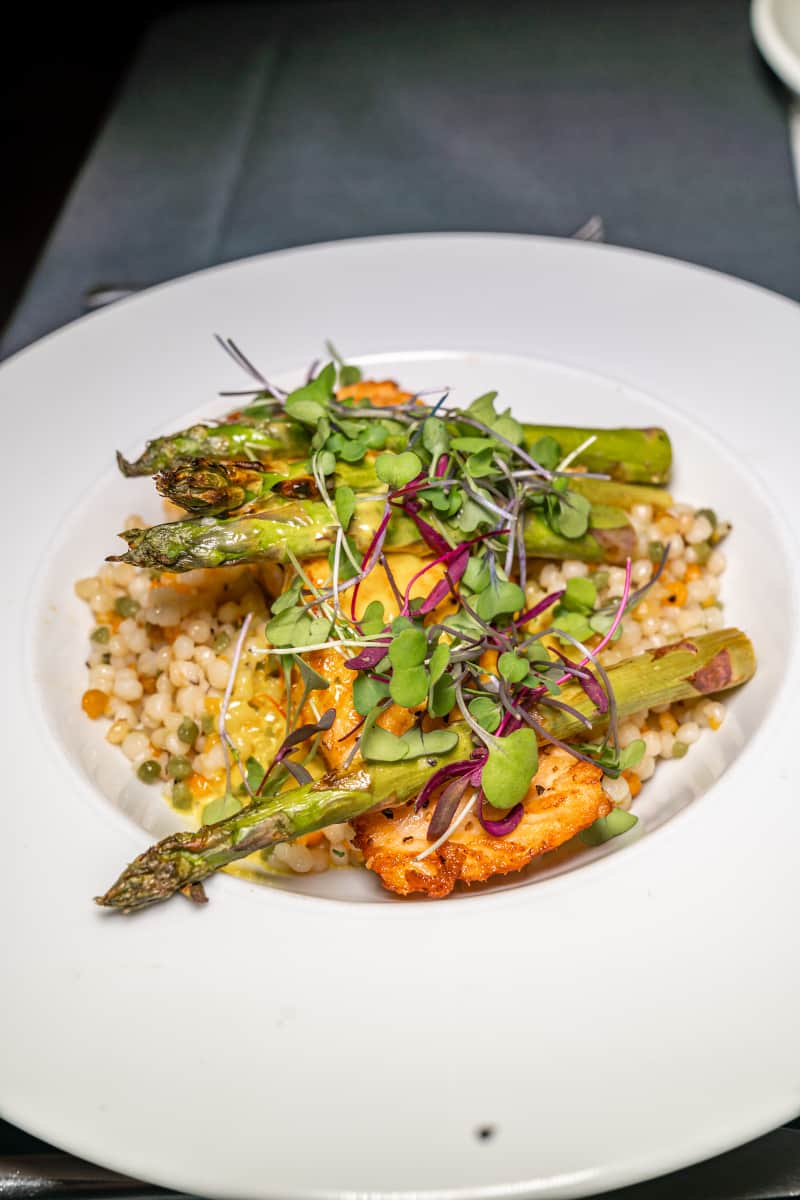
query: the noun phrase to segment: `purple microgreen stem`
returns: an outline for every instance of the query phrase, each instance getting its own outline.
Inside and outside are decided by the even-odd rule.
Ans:
[[[522,803],[518,803],[506,814],[500,819],[495,820],[487,817],[484,812],[485,798],[482,792],[479,792],[478,818],[484,830],[494,837],[505,837],[516,829],[524,815],[524,807]]]

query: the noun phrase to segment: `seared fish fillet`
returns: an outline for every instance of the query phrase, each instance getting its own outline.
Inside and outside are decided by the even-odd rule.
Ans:
[[[541,751],[538,771],[524,803],[525,816],[509,836],[500,839],[487,834],[472,813],[447,842],[422,862],[414,862],[415,857],[429,846],[426,836],[432,808],[415,815],[413,801],[400,807],[367,814],[356,821],[356,844],[364,854],[366,867],[378,874],[386,888],[402,896],[420,892],[436,899],[450,894],[457,882],[474,883],[522,869],[537,856],[554,849],[611,811],[612,805],[601,786],[602,770],[577,760],[559,748],[549,747]]]
[[[338,769],[342,767],[355,742],[362,720],[354,707],[353,684],[357,673],[346,667],[340,653],[334,649],[307,652],[305,656],[311,667],[329,680],[330,686],[313,694],[316,709],[320,712],[333,707],[336,715],[332,727],[321,735],[320,746],[327,766],[331,769]],[[414,715],[410,710],[391,704],[376,724],[398,736],[404,733],[413,725]],[[315,718],[313,710],[307,704],[303,718],[312,722]],[[358,753],[354,761],[356,766],[362,762]]]

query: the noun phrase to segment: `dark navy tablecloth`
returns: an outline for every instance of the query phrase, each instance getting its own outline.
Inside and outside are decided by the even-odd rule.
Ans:
[[[569,0],[490,3],[299,3],[270,6],[223,4],[190,7],[155,25],[62,213],[0,347],[5,355],[81,314],[83,291],[103,282],[151,283],[251,253],[342,237],[428,230],[487,230],[567,235],[593,212],[604,216],[610,241],[707,264],[800,299],[800,212],[791,170],[784,91],[763,64],[751,40],[745,0]]]

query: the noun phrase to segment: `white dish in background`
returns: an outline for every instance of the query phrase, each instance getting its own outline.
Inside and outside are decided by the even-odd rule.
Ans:
[[[800,95],[800,3],[796,0],[751,0],[751,25],[754,37],[767,62],[789,88]]]
[[[264,256],[168,284],[61,331],[0,367],[0,392],[6,417],[6,484],[20,504],[4,524],[3,720],[7,738],[6,801],[2,809],[5,1011],[0,1030],[0,1104],[5,1117],[79,1155],[186,1192],[255,1198],[576,1196],[622,1185],[699,1160],[762,1133],[800,1111],[796,1023],[800,975],[793,947],[800,888],[796,859],[800,817],[791,765],[798,718],[797,540],[784,518],[797,512],[795,365],[800,308],[758,289],[690,266],[622,250],[535,238],[447,235],[364,240]],[[729,720],[644,790],[638,832],[579,869],[536,870],[522,881],[437,903],[388,902],[370,877],[338,873],[285,888],[217,878],[205,910],[178,901],[128,920],[96,911],[90,898],[169,821],[169,809],[142,785],[78,710],[87,615],[70,590],[112,548],[121,517],[151,502],[149,481],[123,481],[110,468],[116,446],[130,452],[160,428],[177,428],[192,411],[221,412],[215,391],[240,382],[211,340],[214,330],[231,336],[275,377],[293,379],[329,336],[347,354],[415,386],[452,384],[455,401],[497,385],[516,413],[554,420],[664,424],[674,436],[677,495],[711,504],[735,520],[723,593],[730,619],[751,634],[761,661],[756,679],[731,700]]]

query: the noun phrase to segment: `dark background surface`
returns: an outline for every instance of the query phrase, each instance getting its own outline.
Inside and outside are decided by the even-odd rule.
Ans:
[[[91,15],[92,6],[14,6],[14,12],[4,12],[0,42],[0,147],[3,182],[0,192],[0,330],[4,325],[86,154],[111,105],[146,30],[157,18],[182,7],[178,0],[116,0],[102,17]]]
[[[785,90],[764,66],[749,38],[746,0],[627,0],[508,3],[306,4],[286,1],[254,5],[252,26],[269,45],[274,27],[282,36],[275,92],[264,97],[246,146],[250,160],[238,181],[226,226],[208,251],[207,262],[320,238],[427,228],[502,229],[564,235],[595,211],[605,217],[611,242],[668,253],[722,269],[800,298],[800,215],[789,163]],[[4,167],[0,201],[0,328],[8,320],[94,140],[124,93],[130,114],[137,111],[124,82],[158,19],[189,7],[175,2],[118,0],[101,18],[74,11],[17,10],[0,39],[0,145]],[[44,1145],[0,1121],[0,1155],[32,1152]],[[418,103],[404,140],[385,148],[395,116]],[[104,232],[125,249],[129,212]],[[258,204],[271,190],[279,196],[267,222]],[[75,282],[75,297],[95,276],[92,262]],[[187,254],[180,270],[208,264]],[[337,61],[326,61],[326,46],[336,44]],[[195,21],[201,53],[203,15]],[[317,84],[325,70],[330,91]],[[47,293],[46,269],[38,286]],[[282,115],[275,127],[272,103]]]
[[[0,327],[7,320],[62,202],[99,130],[104,135],[60,227],[2,351],[8,353],[79,314],[85,288],[112,282],[156,282],[217,262],[286,246],[367,234],[449,229],[567,234],[595,211],[605,218],[609,241],[706,264],[800,299],[800,226],[789,160],[785,90],[763,63],[750,37],[747,0],[501,0],[405,0],[294,0],[239,5],[120,0],[105,18],[16,9],[11,33],[0,44],[0,129],[7,183],[0,191]],[[207,179],[196,150],[208,138]]]

